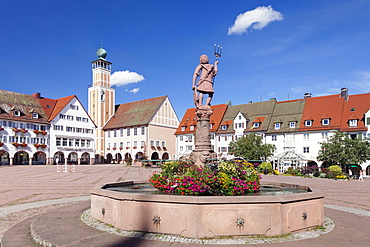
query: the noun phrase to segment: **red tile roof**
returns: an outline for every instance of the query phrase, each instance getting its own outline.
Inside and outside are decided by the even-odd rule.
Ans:
[[[343,114],[342,120],[341,123],[341,131],[360,131],[367,130],[364,114],[370,109],[370,92],[365,94],[351,95],[349,96],[347,101],[344,101]],[[357,127],[349,127],[349,120],[355,120],[353,119],[358,119],[358,123]]]
[[[300,131],[317,130],[341,129],[341,121],[344,99],[345,98],[341,98],[339,94],[334,95],[324,96],[308,98],[305,99],[306,102],[304,107],[302,116],[302,120],[300,124]],[[329,125],[322,125],[322,120],[329,117],[325,117],[326,115],[330,115]],[[306,127],[305,125],[305,120],[312,120],[312,127]]]
[[[195,108],[190,108],[192,109],[187,109],[180,123],[180,124],[175,133],[175,135],[194,133],[196,128],[193,129],[195,130],[190,130],[190,127],[186,127],[186,131],[181,131],[181,127],[186,126],[194,125],[194,122],[196,126],[196,121]],[[227,109],[228,105],[224,104],[219,104],[221,105],[215,105],[210,107],[213,109],[213,113],[210,117],[210,123],[213,123],[212,127],[210,131],[215,132],[218,128],[219,127],[225,113]]]

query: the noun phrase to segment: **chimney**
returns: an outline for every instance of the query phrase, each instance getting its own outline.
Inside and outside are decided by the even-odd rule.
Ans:
[[[304,98],[311,98],[312,96],[312,94],[310,93],[305,93],[304,96]]]
[[[253,103],[252,101],[248,101],[248,104]]]
[[[36,99],[41,99],[41,93],[38,92],[33,94],[31,95]]]
[[[343,97],[346,102],[348,99],[348,88],[341,88],[341,92],[340,97]]]
[[[232,106],[232,102],[230,101],[226,101],[226,103],[225,104],[229,106]]]
[[[270,98],[270,101],[276,101],[276,98]]]

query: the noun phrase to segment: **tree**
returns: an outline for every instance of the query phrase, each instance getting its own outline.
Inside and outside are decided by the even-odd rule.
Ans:
[[[326,141],[321,143],[321,149],[317,157],[318,161],[326,162],[332,165],[339,165],[343,169],[349,164],[360,165],[365,161],[370,159],[370,144],[368,140],[353,139],[349,138],[348,135],[342,132],[337,132]]]
[[[239,138],[238,140],[230,143],[229,146],[229,152],[233,154],[234,156],[241,157],[245,159],[254,160],[261,160],[259,159],[265,160],[269,157],[272,156],[275,148],[275,146],[271,144],[264,144],[261,137],[255,133],[248,135],[244,137]]]

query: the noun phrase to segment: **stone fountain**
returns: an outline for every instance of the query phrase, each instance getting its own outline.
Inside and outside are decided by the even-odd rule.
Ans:
[[[111,183],[95,189],[91,190],[91,217],[123,230],[132,231],[138,231],[170,234],[192,238],[200,238],[226,236],[257,235],[274,236],[299,231],[323,224],[324,218],[324,193],[316,192],[307,187],[291,184],[261,184],[265,186],[273,186],[283,189],[288,187],[302,189],[304,193],[269,196],[186,196],[146,193],[132,193],[116,191],[115,188],[125,186],[140,187],[140,183],[132,181]],[[202,55],[193,77],[194,102],[196,107],[197,124],[196,131],[195,149],[191,155],[192,161],[201,168],[210,159],[215,158],[211,148],[209,120],[213,112],[210,105],[213,94],[213,82],[218,70],[218,60],[211,66],[206,55]],[[216,59],[221,55],[221,49],[217,46]],[[202,103],[204,95],[208,95],[206,102]]]

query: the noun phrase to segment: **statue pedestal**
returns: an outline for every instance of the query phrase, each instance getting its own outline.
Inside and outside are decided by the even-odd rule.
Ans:
[[[190,159],[193,163],[199,167],[203,167],[207,163],[207,159],[211,159],[214,158],[214,152],[211,146],[210,122],[210,117],[213,113],[213,109],[209,106],[201,106],[196,109],[197,122],[195,134],[195,148],[191,154]]]

